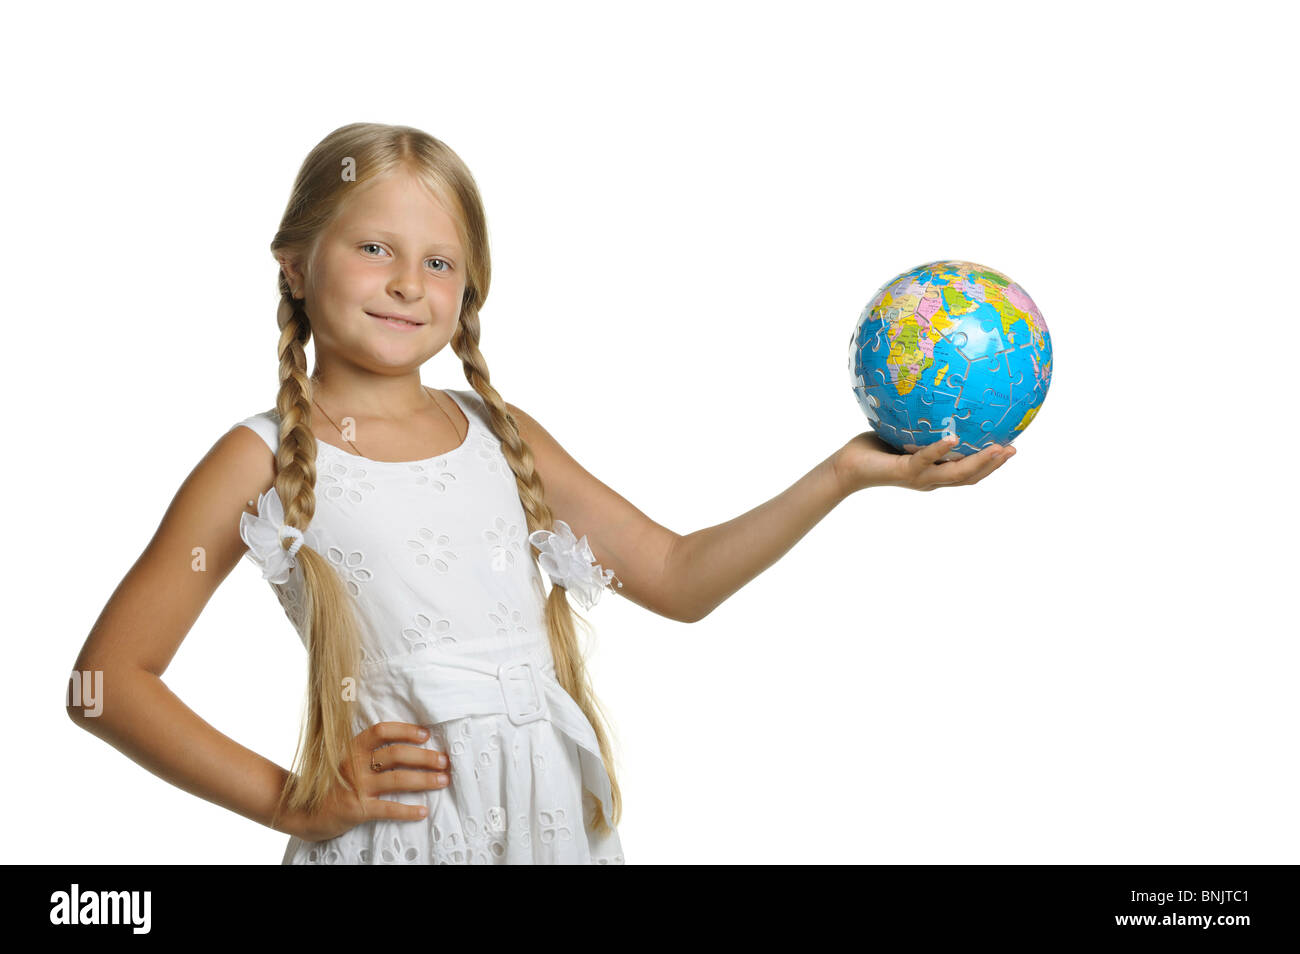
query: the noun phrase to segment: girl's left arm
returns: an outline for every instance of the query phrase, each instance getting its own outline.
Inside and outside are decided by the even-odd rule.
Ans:
[[[670,588],[678,593],[693,620],[701,619],[791,549],[794,544],[853,492],[876,486],[896,486],[925,492],[939,487],[974,484],[1001,465],[1015,451],[994,444],[969,457],[942,463],[938,462],[953,445],[939,441],[912,453],[898,453],[870,432],[864,432],[833,453],[778,496],[731,521],[681,537],[668,562]]]
[[[682,535],[660,526],[585,470],[534,420],[509,403],[508,407],[529,446],[555,518],[564,520],[578,537],[586,536],[598,564],[613,571],[624,585],[618,593],[662,616],[683,622],[697,622],[776,561],[851,493],[874,486],[898,486],[922,491],[976,483],[1014,454],[1014,448],[991,445],[970,457],[939,463],[952,446],[939,441],[911,454],[899,454],[870,432],[859,434],[773,499],[723,524]]]

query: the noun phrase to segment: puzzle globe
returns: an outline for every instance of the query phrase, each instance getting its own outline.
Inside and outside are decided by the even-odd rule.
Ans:
[[[850,342],[849,365],[854,395],[878,436],[899,451],[912,452],[954,433],[961,441],[943,459],[968,455],[991,443],[1010,445],[1029,426],[1042,406],[1052,379],[1052,344],[1043,316],[1026,291],[1001,272],[963,260],[929,262],[897,276],[880,288],[861,313]]]

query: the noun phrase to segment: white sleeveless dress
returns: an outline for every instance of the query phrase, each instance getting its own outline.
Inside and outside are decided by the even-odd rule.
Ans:
[[[362,659],[354,733],[380,721],[411,722],[431,730],[424,746],[449,754],[450,785],[425,791],[383,793],[382,797],[429,809],[425,819],[367,821],[332,839],[312,843],[291,835],[283,864],[624,864],[618,831],[599,834],[584,824],[594,805],[588,790],[600,797],[609,821],[610,785],[594,731],[579,707],[556,680],[544,613],[545,589],[527,539],[527,525],[515,480],[477,392],[448,390],[470,423],[462,445],[439,457],[411,462],[374,462],[318,440],[316,512],[304,540],[334,565],[355,605],[361,631]],[[303,642],[301,574],[295,569],[285,584],[270,584]],[[280,419],[273,409],[240,421],[277,451]]]

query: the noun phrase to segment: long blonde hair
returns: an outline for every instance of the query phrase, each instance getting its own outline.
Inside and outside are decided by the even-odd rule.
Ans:
[[[475,181],[460,157],[440,140],[412,127],[356,122],[336,129],[313,148],[302,164],[270,251],[277,257],[305,257],[351,193],[365,183],[404,169],[415,175],[455,218],[465,258],[466,283],[458,326],[450,342],[469,383],[484,400],[492,429],[514,474],[529,532],[552,529],[553,519],[533,457],[502,397],[490,382],[487,364],[480,350],[479,311],[488,295],[491,267],[485,213]],[[274,813],[318,811],[333,784],[350,788],[340,769],[352,742],[353,703],[343,696],[344,680],[360,671],[360,635],[354,608],[339,576],[326,558],[304,543],[296,555],[305,595],[301,611],[309,653],[307,708],[293,766]],[[279,275],[279,387],[276,404],[281,426],[274,487],[283,504],[286,524],[305,530],[315,514],[317,441],[311,428],[312,386],[307,372],[305,347],[313,331],[302,300],[295,299],[283,269]],[[576,633],[577,618],[562,587],[552,586],[544,608],[557,679],[586,715],[595,732],[611,785],[611,815],[615,825],[621,816],[621,799],[602,710],[591,688]],[[609,831],[599,799],[591,792],[596,811],[589,823],[598,831]],[[355,179],[346,179],[341,172],[350,159]],[[537,550],[528,549],[540,569]]]

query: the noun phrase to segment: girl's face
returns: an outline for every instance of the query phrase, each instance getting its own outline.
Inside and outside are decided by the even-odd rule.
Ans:
[[[304,296],[318,352],[327,351],[375,373],[413,371],[448,344],[457,326],[465,287],[465,260],[453,218],[412,175],[403,171],[361,186],[320,238],[304,273],[297,262],[283,262],[291,287]],[[375,315],[399,315],[419,324],[396,327]]]

